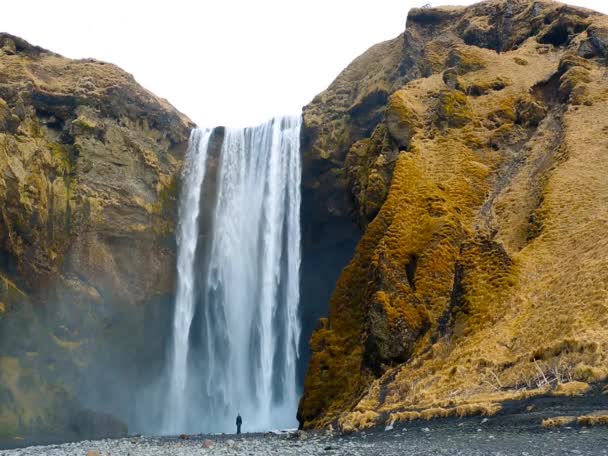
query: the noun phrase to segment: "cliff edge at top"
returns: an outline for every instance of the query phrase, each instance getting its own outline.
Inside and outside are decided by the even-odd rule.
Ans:
[[[303,427],[334,425],[349,431],[396,420],[498,413],[503,401],[541,394],[562,394],[566,383],[581,390],[608,377],[608,241],[607,179],[608,121],[606,70],[608,51],[608,19],[598,13],[549,1],[492,0],[464,8],[411,9],[403,36],[375,46],[357,59],[304,110],[303,148],[304,170],[314,169],[322,178],[303,182],[304,192],[319,196],[316,217],[351,216],[364,231],[351,262],[342,272],[330,302],[330,317],[321,319],[310,341],[312,354],[298,415]]]

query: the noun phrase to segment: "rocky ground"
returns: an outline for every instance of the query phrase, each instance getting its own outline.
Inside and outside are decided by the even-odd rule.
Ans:
[[[608,455],[608,432],[605,427],[589,428],[577,426],[563,428],[556,430],[543,430],[537,425],[507,422],[502,419],[486,419],[478,418],[437,420],[430,422],[417,422],[386,429],[378,428],[365,432],[338,436],[318,433],[246,434],[239,437],[229,435],[215,436],[193,436],[186,439],[137,437],[112,440],[90,441],[0,451],[0,455],[11,456],[34,455],[56,456],[79,455],[85,456],[128,455],[132,456],[213,454],[218,455],[438,455],[494,455],[548,456],[553,455]]]

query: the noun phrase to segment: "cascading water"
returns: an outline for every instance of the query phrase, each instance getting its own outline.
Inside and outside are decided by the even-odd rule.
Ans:
[[[178,277],[173,334],[173,350],[171,358],[172,365],[170,369],[169,385],[167,397],[166,422],[179,429],[184,426],[184,414],[179,412],[186,407],[187,360],[190,330],[195,308],[195,292],[196,272],[194,268],[195,255],[197,248],[199,227],[198,223],[200,203],[200,191],[206,168],[207,151],[211,130],[204,130],[196,129],[192,132],[184,166],[183,181],[183,189],[179,209],[179,229],[177,237],[178,249],[177,267]]]
[[[187,155],[183,193],[181,197],[178,245],[178,284],[174,323],[173,345],[163,429],[164,433],[233,431],[237,411],[243,416],[246,431],[295,426],[297,405],[296,368],[300,330],[298,316],[300,249],[300,173],[299,138],[301,121],[299,117],[282,117],[253,128],[225,130],[220,154],[214,206],[211,210],[210,226],[198,226],[201,190],[204,186],[207,152],[211,132],[199,130],[193,133]],[[208,239],[204,249],[197,244],[199,237]]]

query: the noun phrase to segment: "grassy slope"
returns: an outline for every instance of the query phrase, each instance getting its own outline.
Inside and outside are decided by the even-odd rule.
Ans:
[[[409,151],[399,155],[388,198],[361,241],[351,264],[344,270],[331,301],[330,317],[312,337],[313,355],[300,412],[306,426],[320,426],[337,421],[344,430],[365,427],[383,420],[475,413],[494,413],[502,400],[537,394],[568,380],[598,381],[608,376],[608,238],[608,185],[605,154],[608,138],[607,92],[601,65],[587,64],[586,77],[575,81],[577,98],[558,100],[557,85],[541,84],[557,72],[564,50],[541,46],[532,38],[517,50],[501,54],[462,45],[457,52],[483,62],[484,68],[460,75],[459,82],[466,94],[472,85],[486,89],[498,77],[508,82],[506,88],[475,97],[446,89],[440,75],[414,81],[397,92],[423,121],[416,132]],[[375,380],[364,359],[370,334],[412,346],[405,362],[389,362],[381,366],[384,375]],[[549,111],[539,125],[522,125],[517,113],[522,102],[542,105]],[[410,282],[405,271],[415,256],[415,285]],[[460,268],[461,296],[454,297],[455,271]]]

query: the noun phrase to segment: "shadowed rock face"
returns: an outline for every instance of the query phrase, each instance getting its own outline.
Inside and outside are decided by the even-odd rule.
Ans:
[[[192,123],[170,105],[139,86],[133,77],[115,66],[94,60],[70,60],[32,45],[17,37],[0,33],[0,366],[0,437],[31,432],[55,434],[68,430],[79,405],[73,400],[83,391],[97,390],[97,396],[90,395],[83,401],[120,415],[123,420],[131,421],[127,398],[135,384],[146,384],[141,372],[158,368],[162,360],[164,341],[169,332],[175,263],[174,231],[180,168]],[[69,410],[60,418],[54,415],[62,408]],[[110,419],[98,419],[95,423],[111,423]],[[108,431],[121,427],[107,425]]]
[[[363,231],[353,257],[340,276],[330,301],[329,317],[321,319],[310,341],[312,353],[298,414],[304,428],[334,424],[348,431],[395,420],[498,412],[502,401],[548,392],[557,383],[575,380],[598,381],[608,376],[605,285],[608,247],[602,234],[606,228],[604,169],[607,125],[605,68],[607,17],[591,11],[546,1],[492,0],[465,8],[411,9],[404,35],[373,47],[357,59],[304,110],[303,148],[304,230],[327,243]],[[319,235],[318,229],[338,222],[344,227],[335,239]]]

